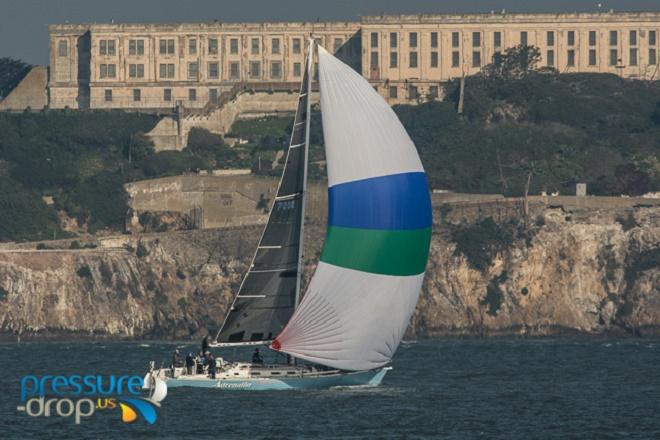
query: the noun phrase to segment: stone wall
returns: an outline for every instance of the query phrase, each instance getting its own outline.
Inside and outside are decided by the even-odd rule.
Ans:
[[[127,220],[128,230],[135,232],[143,230],[145,226],[140,224],[140,216],[145,213],[160,215],[167,217],[175,213],[184,216],[188,216],[190,225],[201,229],[261,224],[265,222],[277,189],[278,179],[248,175],[226,176],[209,176],[185,175],[130,183],[126,185],[132,216]],[[325,220],[327,209],[326,185],[311,183],[308,187],[308,197],[306,207],[306,214],[311,223],[320,223]]]
[[[185,112],[171,116],[165,116],[159,122],[147,135],[153,141],[156,151],[173,150],[181,150],[186,147],[189,133],[192,128],[202,128],[214,133],[221,135],[227,134],[236,120],[240,118],[257,118],[270,115],[295,112],[298,100],[298,93],[286,91],[276,91],[272,92],[243,90],[232,99],[216,107],[212,107],[206,112]],[[319,97],[316,91],[312,97],[312,102],[317,102]]]

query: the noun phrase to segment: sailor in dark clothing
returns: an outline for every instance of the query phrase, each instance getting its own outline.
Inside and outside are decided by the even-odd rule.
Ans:
[[[217,378],[216,377],[216,361],[213,355],[211,354],[210,353],[207,359],[208,365],[208,369],[209,377],[213,379]]]
[[[185,364],[188,376],[193,374],[193,368],[195,364],[195,363],[192,352],[189,352],[186,357],[185,360]]]
[[[252,361],[253,364],[264,364],[263,359],[260,354],[258,347],[253,354]]]
[[[206,354],[208,350],[209,346],[208,335],[204,337],[201,344],[202,348],[202,354]]]

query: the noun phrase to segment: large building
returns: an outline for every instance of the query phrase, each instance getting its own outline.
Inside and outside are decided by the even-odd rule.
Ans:
[[[438,97],[442,83],[452,78],[478,73],[496,52],[521,44],[536,46],[542,53],[542,63],[563,72],[600,72],[648,80],[660,80],[659,63],[660,13],[608,13],[523,14],[499,13],[488,14],[365,16],[358,22],[272,23],[248,24],[214,22],[198,24],[60,24],[50,26],[50,72],[48,82],[48,100],[50,108],[120,108],[165,109],[180,105],[186,108],[204,108],[238,85],[262,90],[287,88],[295,90],[300,82],[307,38],[314,37],[361,72],[390,103],[415,102]]]

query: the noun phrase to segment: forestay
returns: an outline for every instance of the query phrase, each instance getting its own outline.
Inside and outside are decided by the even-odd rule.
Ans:
[[[418,299],[428,255],[431,233],[432,215],[426,176],[414,145],[392,109],[363,77],[319,46],[319,79],[329,187],[328,229],[319,264],[305,295],[288,324],[270,347],[306,360],[345,370],[363,370],[381,367],[390,361],[400,343]]]
[[[302,241],[302,230],[309,122],[309,76],[306,70],[303,80],[286,161],[275,199],[271,209],[267,223],[250,267],[241,285],[223,325],[216,339],[217,344],[245,344],[272,340],[282,329],[292,314],[297,301],[300,279],[299,261]]]

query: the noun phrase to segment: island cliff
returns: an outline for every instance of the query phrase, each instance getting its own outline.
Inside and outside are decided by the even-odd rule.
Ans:
[[[452,336],[488,336],[580,334],[660,335],[660,207],[638,207],[625,211],[594,211],[577,214],[554,208],[543,208],[525,225],[507,220],[481,219],[471,225],[494,225],[497,245],[482,236],[466,244],[469,225],[458,226],[441,206],[437,213],[424,287],[406,337],[413,338]],[[102,239],[97,248],[35,250],[34,244],[6,246],[0,251],[0,329],[3,339],[63,337],[140,338],[196,338],[217,330],[251,258],[261,227],[251,227],[174,232],[136,236],[118,236]],[[320,225],[309,225],[305,252],[306,281],[314,270],[325,230]],[[498,235],[508,235],[505,242]]]

